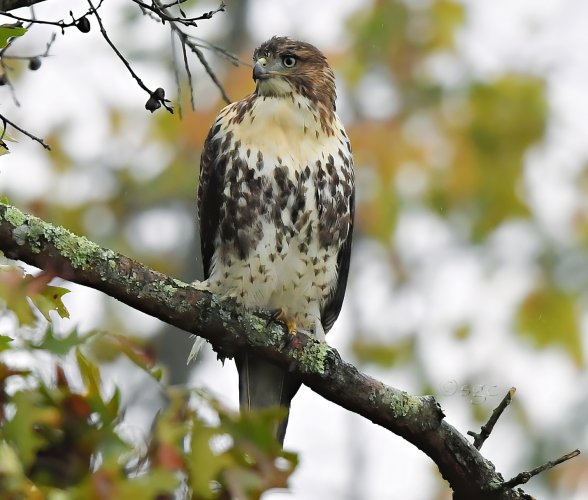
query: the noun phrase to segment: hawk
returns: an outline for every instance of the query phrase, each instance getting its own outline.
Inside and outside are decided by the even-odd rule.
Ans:
[[[221,110],[205,141],[202,154],[198,195],[202,257],[206,282],[212,292],[233,298],[244,307],[279,311],[276,317],[286,322],[290,331],[304,330],[322,340],[337,319],[343,302],[349,269],[354,213],[354,174],[350,142],[335,110],[336,91],[334,75],[324,55],[311,44],[282,37],[273,37],[255,50],[253,72],[256,88],[253,93]],[[240,406],[242,410],[281,405],[289,410],[290,402],[302,383],[295,375],[249,352],[241,352],[236,357],[239,379]],[[278,439],[283,443],[288,417],[276,429]]]

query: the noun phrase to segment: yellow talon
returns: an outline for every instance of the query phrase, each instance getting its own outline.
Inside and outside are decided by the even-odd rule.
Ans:
[[[287,315],[285,308],[280,308],[273,312],[272,316],[269,322],[278,321],[284,322],[286,326],[290,335],[295,336],[297,333],[297,324],[295,320],[291,317]]]

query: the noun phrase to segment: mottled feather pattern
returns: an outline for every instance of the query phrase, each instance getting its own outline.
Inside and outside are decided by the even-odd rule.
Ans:
[[[353,189],[353,169],[349,141],[335,113],[330,114],[329,134],[325,133],[319,112],[308,98],[295,93],[293,100],[276,97],[248,98],[228,106],[221,112],[208,137],[203,155],[212,169],[203,169],[201,174],[200,203],[202,212],[204,192],[210,191],[209,183],[222,187],[219,203],[218,226],[206,266],[211,288],[216,292],[232,296],[247,307],[286,308],[302,328],[322,336],[323,329],[320,321],[325,304],[334,291],[338,272],[337,256],[350,233],[352,223],[351,200]]]
[[[342,306],[349,269],[354,211],[353,163],[349,141],[335,111],[335,79],[324,55],[312,45],[275,36],[255,50],[253,74],[256,84],[255,92],[221,110],[207,137],[202,155],[198,199],[203,265],[207,284],[213,292],[234,298],[246,308],[280,309],[290,328],[303,329],[321,339],[336,321]],[[299,376],[245,349],[234,354],[239,376],[239,396],[241,410],[279,405],[288,408],[301,383]],[[276,426],[276,437],[283,442],[288,420],[287,416]]]

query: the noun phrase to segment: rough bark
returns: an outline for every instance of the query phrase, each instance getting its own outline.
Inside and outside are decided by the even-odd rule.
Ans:
[[[429,456],[436,464],[458,499],[519,499],[531,498],[519,489],[501,487],[504,481],[491,462],[485,459],[466,437],[445,421],[441,408],[432,396],[415,396],[384,384],[360,372],[352,365],[342,360],[336,350],[301,333],[292,338],[281,324],[268,322],[270,315],[265,311],[253,312],[242,310],[232,301],[212,294],[199,284],[188,284],[159,273],[125,256],[99,246],[60,227],[54,226],[8,205],[0,203],[0,249],[8,258],[20,260],[66,279],[101,291],[132,307],[186,331],[206,338],[221,356],[230,357],[240,348],[247,346],[262,356],[299,373],[307,386],[330,401],[362,416],[411,442]]]
[[[41,2],[46,0],[0,0],[0,12],[9,12],[9,11],[24,7],[29,7],[33,5]]]

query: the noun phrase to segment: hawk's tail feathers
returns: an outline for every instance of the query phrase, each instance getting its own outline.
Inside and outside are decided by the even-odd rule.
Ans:
[[[289,411],[291,401],[301,385],[301,381],[284,369],[264,359],[255,356],[249,353],[243,353],[236,357],[236,361],[239,374],[239,394],[241,410],[257,409],[280,406],[284,407]],[[288,415],[280,422],[276,431],[276,437],[282,444],[284,439],[288,420]]]
[[[187,359],[187,366],[192,360],[196,359],[201,349],[204,345],[206,343],[206,339],[202,338],[203,337],[196,336],[191,350]]]

